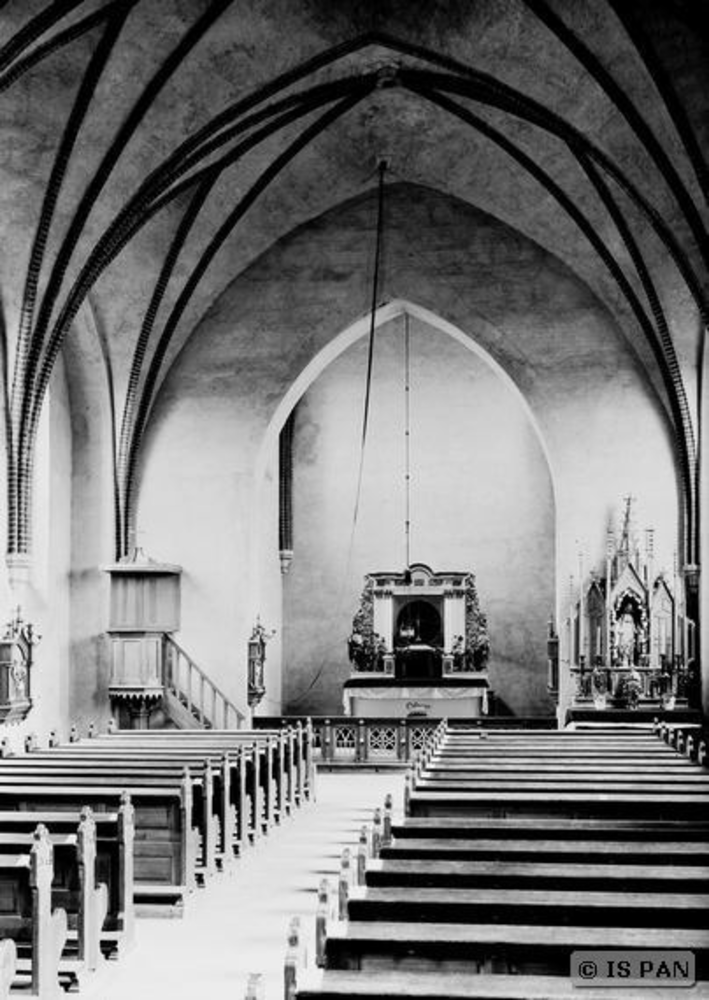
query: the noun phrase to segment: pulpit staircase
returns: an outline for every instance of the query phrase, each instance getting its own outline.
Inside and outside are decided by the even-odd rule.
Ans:
[[[174,639],[171,633],[147,633],[142,636],[117,634],[112,636],[113,646],[112,672],[109,691],[113,705],[124,726],[127,722],[130,728],[148,728],[155,724],[157,711],[161,710],[167,720],[167,725],[182,729],[237,729],[247,722],[246,717],[233,702],[211,679],[208,675]]]
[[[175,641],[171,635],[165,634],[163,640],[163,709],[174,725],[182,729],[196,728],[205,729],[237,729],[246,721],[246,717],[197,664]]]

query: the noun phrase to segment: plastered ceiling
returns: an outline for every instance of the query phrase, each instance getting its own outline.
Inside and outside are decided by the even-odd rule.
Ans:
[[[126,541],[121,516],[141,439],[155,395],[177,353],[225,289],[276,240],[336,206],[375,188],[377,163],[385,158],[391,182],[428,187],[477,207],[512,226],[566,263],[609,309],[661,401],[674,432],[685,507],[688,562],[694,559],[698,366],[709,286],[707,222],[707,44],[695,19],[700,6],[675,0],[371,0],[357,3],[332,0],[136,0],[9,1],[0,9],[0,262],[6,343],[10,457],[10,552],[29,548],[28,495],[36,416],[61,345],[79,323],[100,343],[114,398],[119,551]]]

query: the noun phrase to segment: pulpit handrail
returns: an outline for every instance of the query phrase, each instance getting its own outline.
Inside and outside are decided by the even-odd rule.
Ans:
[[[217,728],[238,728],[246,721],[246,717],[223,691],[219,688],[170,634],[165,633],[163,639],[164,644],[163,667],[163,684],[174,696],[182,700],[189,712],[196,715],[203,722]]]

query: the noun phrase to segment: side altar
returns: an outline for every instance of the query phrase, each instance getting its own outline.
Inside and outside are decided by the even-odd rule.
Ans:
[[[611,525],[607,530],[604,571],[592,570],[588,576],[582,573],[577,593],[571,590],[569,611],[564,624],[570,673],[573,684],[567,718],[571,721],[586,721],[595,712],[606,712],[610,720],[616,710],[643,710],[647,713],[687,711],[694,701],[697,684],[695,622],[687,615],[687,592],[697,567],[686,566],[682,575],[676,562],[671,573],[656,570],[654,551],[654,529],[645,528],[645,544],[641,549],[633,521],[632,497],[627,496],[619,536]]]
[[[466,572],[435,572],[421,562],[400,573],[385,572],[368,574],[348,642],[348,649],[352,672],[343,689],[345,714],[359,716],[430,717],[475,717],[487,714],[490,692],[486,671],[489,648],[486,617],[480,610],[474,574]]]

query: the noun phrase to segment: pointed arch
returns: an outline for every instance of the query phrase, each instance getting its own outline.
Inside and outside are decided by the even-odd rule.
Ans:
[[[550,450],[532,408],[516,382],[504,367],[471,335],[431,310],[406,299],[394,299],[377,309],[375,324],[377,329],[406,314],[448,335],[482,360],[513,393],[522,408],[537,439],[546,462],[555,502],[555,477]],[[263,438],[256,462],[255,481],[258,485],[263,481],[270,458],[277,446],[278,435],[300,399],[325,369],[346,350],[369,332],[370,316],[366,314],[354,321],[337,335],[311,359],[293,382],[276,409]],[[478,316],[475,321],[482,327],[491,325]]]

